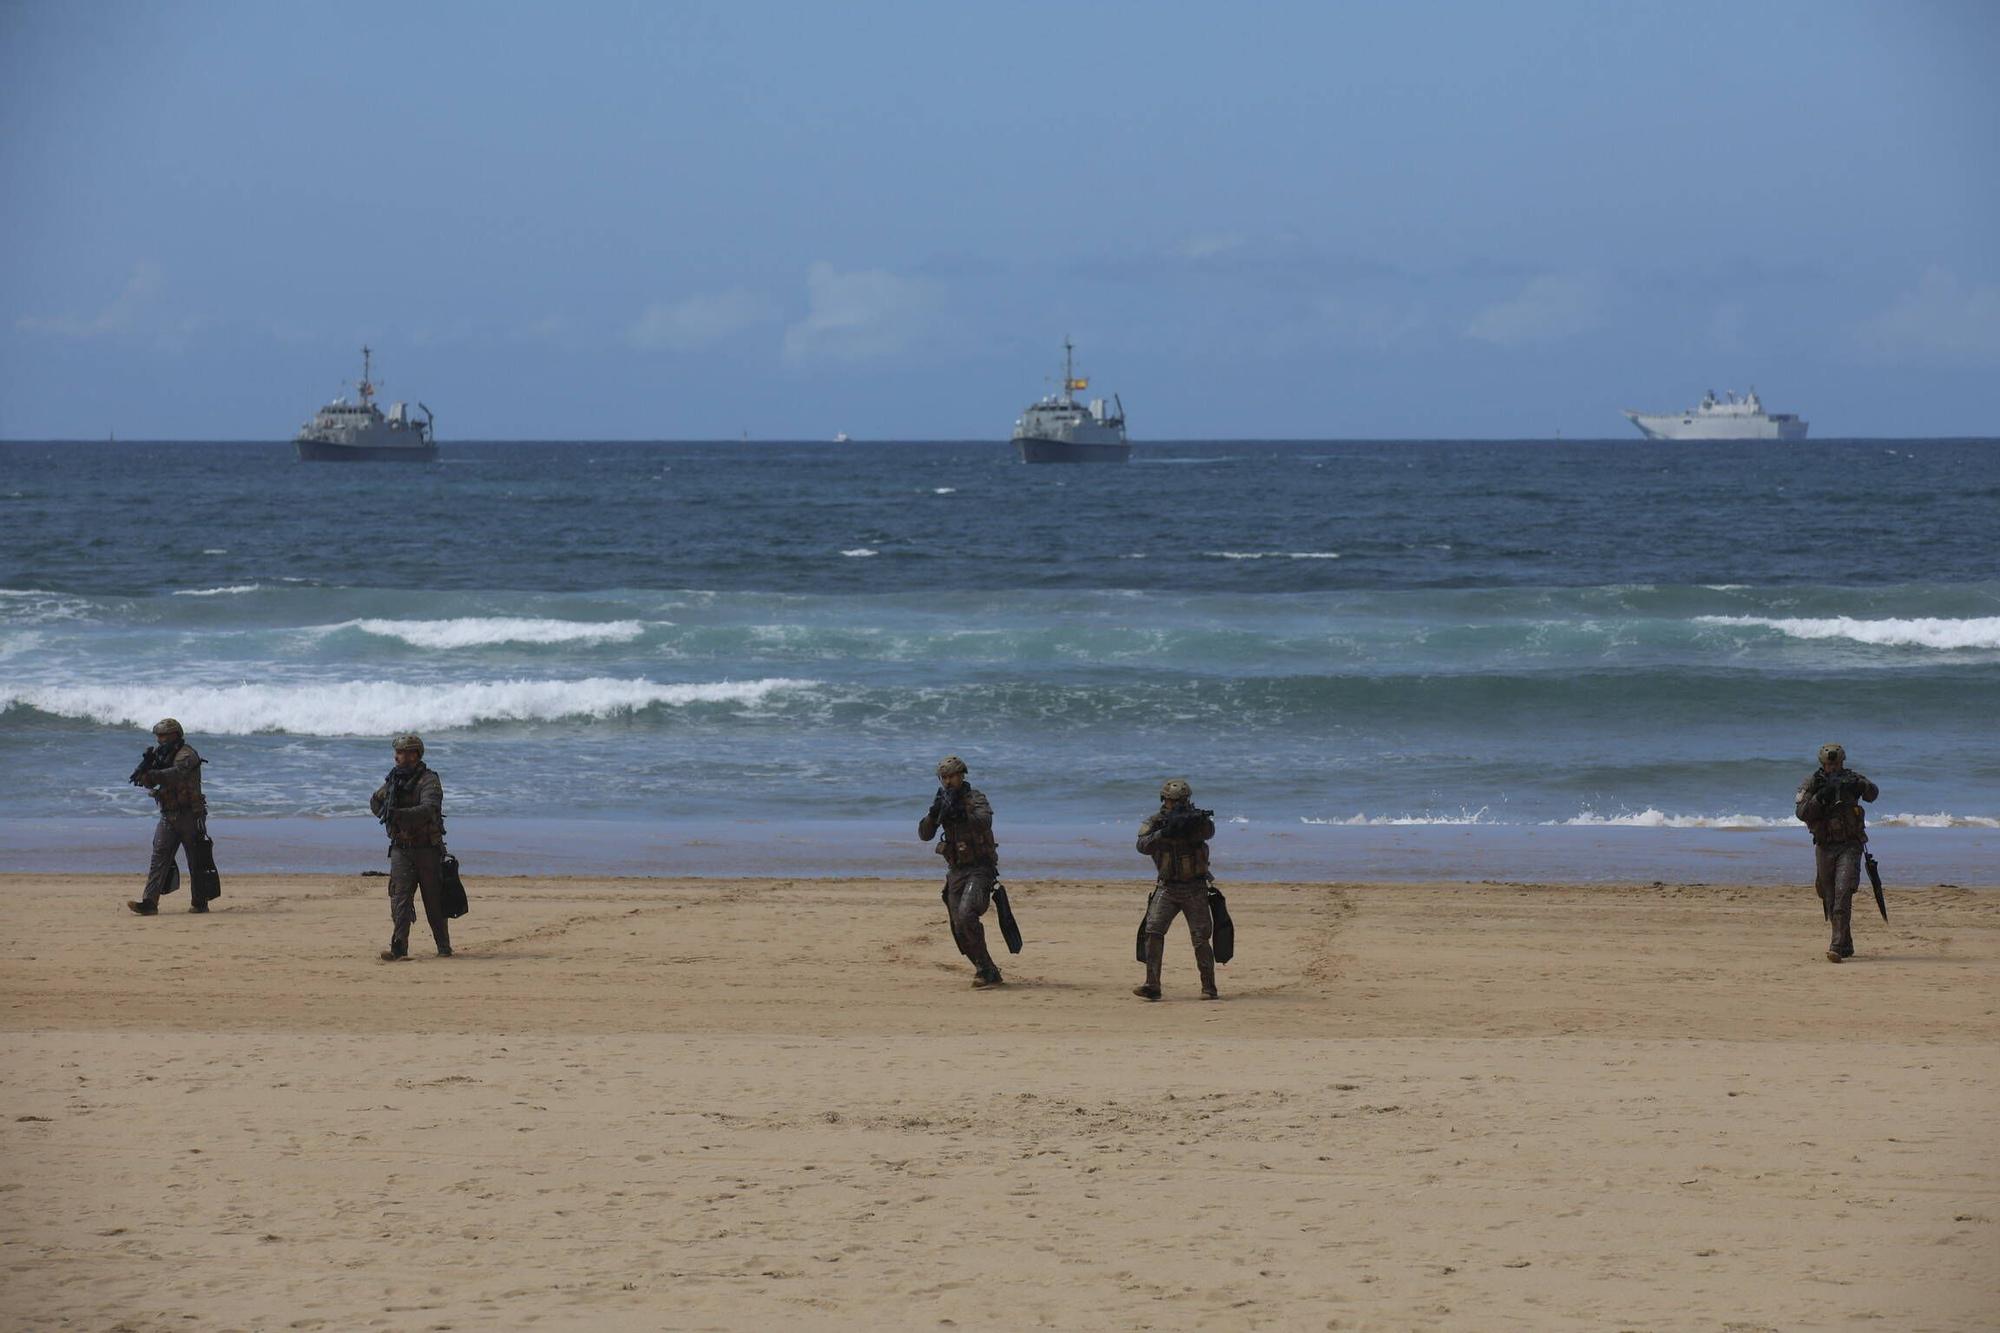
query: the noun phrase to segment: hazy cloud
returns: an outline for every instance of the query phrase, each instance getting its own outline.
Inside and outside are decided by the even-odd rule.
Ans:
[[[1425,331],[1429,318],[1421,305],[1413,302],[1349,296],[1330,296],[1317,302],[1316,312],[1325,328],[1339,344],[1353,348],[1382,349],[1403,343]]]
[[[1961,366],[2000,366],[2000,286],[1965,287],[1953,272],[1935,266],[1925,271],[1915,288],[1898,296],[1886,309],[1852,329],[1856,343],[1866,352],[1891,362],[1932,361]]]
[[[657,303],[649,306],[627,331],[630,343],[641,348],[692,351],[713,345],[758,324],[778,319],[779,311],[770,299],[741,288],[718,293],[694,295],[674,303]]]
[[[1594,328],[1601,322],[1603,294],[1600,282],[1584,275],[1544,274],[1531,279],[1517,296],[1479,310],[1465,329],[1468,337],[1506,347],[1561,340]]]
[[[793,361],[827,360],[857,362],[893,355],[919,338],[931,324],[938,304],[937,288],[926,280],[900,276],[880,269],[840,272],[824,261],[813,263],[808,274],[808,312],[805,318],[786,328],[783,353]]]
[[[135,265],[123,289],[102,311],[91,317],[24,315],[16,320],[16,329],[29,333],[44,333],[73,338],[88,338],[131,331],[145,309],[157,295],[163,286],[163,276],[159,266],[148,261],[141,261]]]

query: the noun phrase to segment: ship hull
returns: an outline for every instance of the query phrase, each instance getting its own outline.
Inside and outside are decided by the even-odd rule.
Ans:
[[[347,444],[322,441],[297,440],[296,445],[299,461],[386,461],[435,462],[439,456],[435,443],[412,445],[385,445]]]
[[[1023,463],[1124,463],[1130,460],[1131,446],[1127,441],[1094,442],[1068,441],[1027,438],[1017,438],[1015,442]]]
[[[1747,440],[1799,441],[1806,438],[1809,423],[1795,419],[1760,418],[1738,419],[1718,419],[1689,414],[1648,414],[1627,412],[1628,419],[1648,439],[1679,441],[1724,441]]]

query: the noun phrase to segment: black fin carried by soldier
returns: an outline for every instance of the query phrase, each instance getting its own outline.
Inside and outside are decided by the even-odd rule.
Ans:
[[[409,933],[415,918],[415,901],[418,893],[440,958],[453,955],[448,921],[454,904],[447,897],[441,778],[424,761],[425,746],[420,736],[406,733],[393,740],[394,766],[371,797],[370,808],[389,836],[389,897],[393,930],[389,945],[380,955],[385,962],[407,959]]]
[[[952,754],[935,766],[939,784],[930,807],[918,824],[919,839],[927,842],[936,837],[936,853],[946,860],[947,870],[942,895],[956,946],[975,968],[974,988],[983,989],[1003,985],[1003,978],[991,956],[980,919],[994,896],[997,882],[997,845],[992,832],[992,809],[985,795],[969,785],[965,761]]]
[[[1816,868],[1815,885],[1831,935],[1825,956],[1830,963],[1840,963],[1855,954],[1851,928],[1852,904],[1865,859],[1876,888],[1877,901],[1886,921],[1887,915],[1872,855],[1867,854],[1866,815],[1861,803],[1875,801],[1880,793],[1875,783],[1846,767],[1846,752],[1841,744],[1823,744],[1818,753],[1819,767],[1800,784],[1795,797],[1795,814],[1810,830],[1814,844]]]
[[[1214,811],[1193,807],[1190,783],[1177,777],[1162,784],[1159,809],[1141,821],[1136,846],[1138,852],[1153,859],[1157,877],[1139,932],[1137,947],[1147,975],[1133,994],[1150,1001],[1159,1000],[1166,934],[1176,915],[1185,917],[1194,948],[1203,1000],[1219,999],[1215,975],[1217,957],[1214,945],[1213,880],[1210,873],[1208,841],[1215,835]]]
[[[147,878],[141,899],[126,904],[135,915],[156,916],[160,899],[177,891],[180,877],[175,854],[184,851],[188,863],[191,913],[208,913],[209,903],[221,896],[220,880],[206,823],[207,811],[199,770],[205,762],[187,741],[181,724],[173,718],[162,718],[152,729],[155,744],[145,750],[129,781],[150,791],[159,808]]]

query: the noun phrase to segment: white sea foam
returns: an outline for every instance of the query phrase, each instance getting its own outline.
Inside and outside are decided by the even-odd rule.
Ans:
[[[472,617],[435,620],[361,619],[326,628],[333,629],[355,628],[366,634],[397,639],[416,647],[446,650],[511,643],[542,645],[565,644],[580,645],[629,642],[643,636],[647,625],[635,620],[584,622],[535,618],[497,617]]]
[[[954,487],[938,487],[933,489],[933,494],[944,495],[955,494],[958,489]]]
[[[1551,826],[1574,827],[1623,827],[1644,828],[1746,830],[1798,826],[1795,820],[1770,818],[1751,814],[1691,815],[1671,815],[1650,807],[1642,811],[1607,815],[1586,811],[1569,819],[1545,822]]]
[[[845,549],[840,552],[842,556],[850,558],[864,558],[877,556],[879,552],[873,549],[862,547]]]
[[[180,718],[192,733],[240,735],[267,733],[325,736],[385,735],[401,729],[444,731],[483,723],[599,719],[629,714],[649,707],[727,704],[753,708],[778,693],[814,688],[818,682],[785,678],[665,684],[647,680],[596,677],[579,680],[510,680],[431,684],[376,680],[222,686],[26,686],[0,690],[0,713],[15,705],[110,725],[147,726],[163,714]]]
[[[1499,822],[1488,818],[1488,807],[1482,807],[1476,811],[1461,811],[1457,814],[1390,815],[1372,816],[1362,813],[1346,818],[1301,817],[1301,823],[1309,825],[1357,827],[1429,826],[1490,824]]]
[[[1867,620],[1844,616],[1825,618],[1780,618],[1745,616],[1696,616],[1697,623],[1769,628],[1794,638],[1809,640],[1843,639],[1878,646],[1914,646],[1948,650],[1962,649],[2000,648],[2000,617],[1948,618],[1891,618]]]
[[[229,553],[228,548],[204,548],[202,553],[206,555],[220,555]]]
[[[1340,552],[1257,552],[1211,551],[1203,553],[1211,557],[1232,560],[1294,559],[1299,560],[1330,560],[1343,558]]]
[[[1912,813],[1899,813],[1883,815],[1870,815],[1869,823],[1876,827],[1937,829],[1944,828],[1965,828],[2000,829],[2000,818],[1976,815],[1965,815],[1940,812],[1932,814]]]
[[[171,595],[189,597],[210,597],[246,594],[260,590],[261,584],[252,584],[223,586],[203,589],[194,589],[177,590]]]

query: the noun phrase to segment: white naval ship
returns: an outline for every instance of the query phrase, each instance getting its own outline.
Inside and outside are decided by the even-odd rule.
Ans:
[[[344,396],[336,398],[301,427],[294,440],[301,461],[393,460],[435,461],[438,455],[430,408],[419,403],[425,417],[420,422],[409,414],[405,403],[396,401],[385,415],[374,401],[375,386],[371,377],[371,349],[363,346],[364,372],[357,386],[358,402],[350,403]]]
[[[1088,389],[1088,380],[1073,375],[1073,345],[1066,336],[1062,390],[1030,405],[1015,424],[1012,437],[1024,463],[1081,462],[1128,463],[1132,449],[1126,437],[1122,403],[1114,393],[1111,411],[1102,398],[1092,400],[1087,408],[1075,399],[1074,392]]]
[[[1753,387],[1743,399],[1730,390],[1720,400],[1711,389],[1697,407],[1673,414],[1648,414],[1625,409],[1623,414],[1649,439],[1682,440],[1804,440],[1809,424],[1794,414],[1767,414]]]

